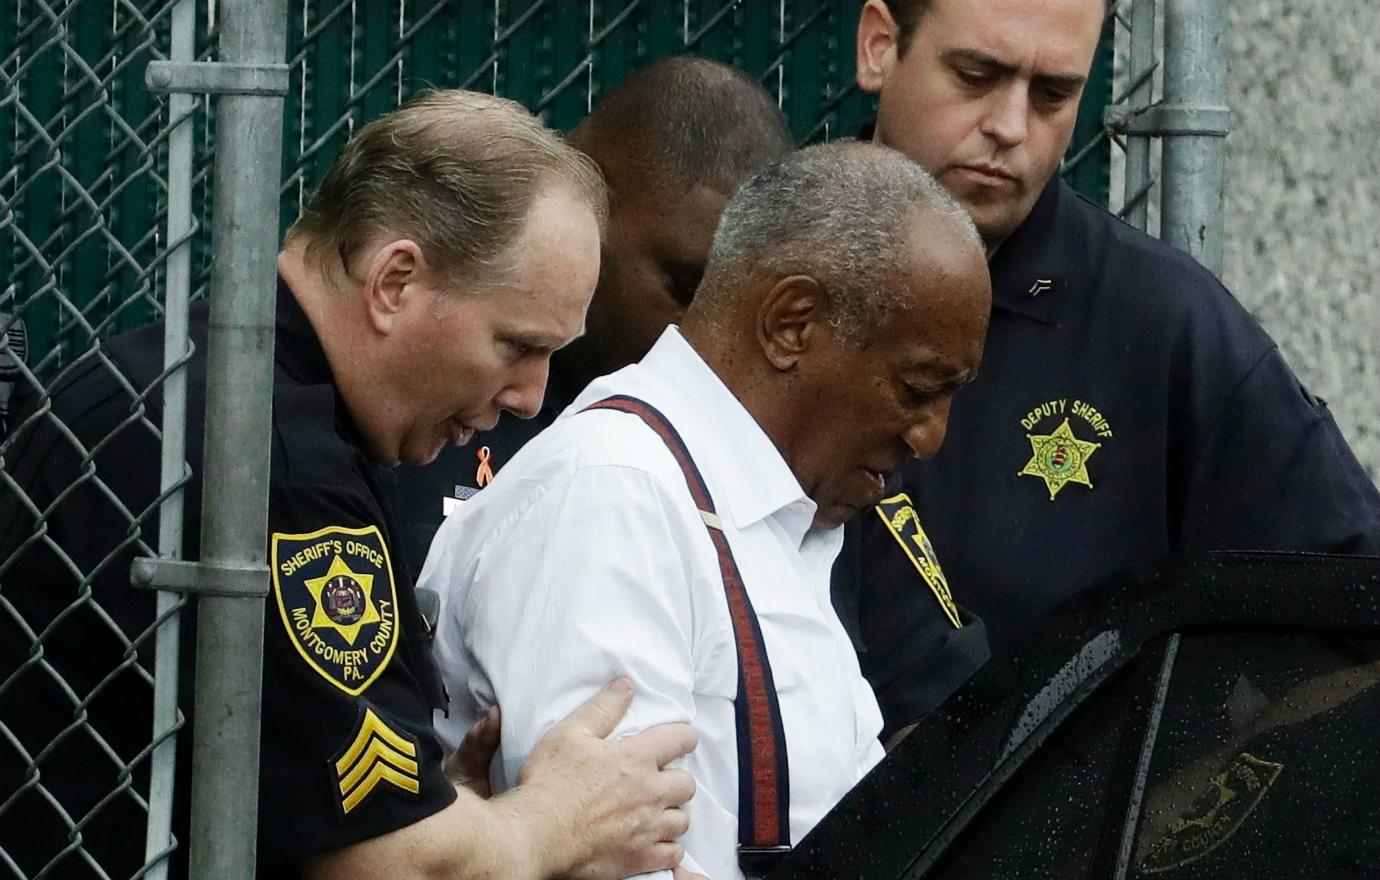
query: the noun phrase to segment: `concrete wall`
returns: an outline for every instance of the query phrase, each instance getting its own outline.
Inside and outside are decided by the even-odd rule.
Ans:
[[[1380,479],[1380,3],[1375,0],[1226,0],[1229,17],[1229,102],[1234,114],[1234,130],[1227,140],[1224,281],[1278,341],[1292,366],[1313,392],[1327,400],[1353,449],[1375,479]]]

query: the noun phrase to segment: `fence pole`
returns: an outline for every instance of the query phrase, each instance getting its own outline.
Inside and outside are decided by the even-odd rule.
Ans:
[[[156,607],[159,622],[155,644],[155,683],[153,717],[153,750],[150,763],[149,815],[145,858],[149,880],[163,880],[167,877],[174,793],[177,730],[179,723],[178,694],[181,609],[186,598],[172,591],[158,591]],[[166,272],[164,358],[165,370],[184,363],[189,358],[188,317],[191,271],[193,147],[192,95],[179,92],[169,95],[168,197],[167,237],[170,247]],[[163,385],[161,485],[163,490],[186,479],[187,377],[185,367],[170,371]],[[183,490],[172,492],[160,506],[158,552],[162,559],[181,559],[183,544]],[[189,62],[194,59],[196,0],[179,0],[171,14],[170,61]]]
[[[276,263],[283,106],[282,96],[227,94],[218,98],[213,231],[214,264],[209,337],[201,563],[213,567],[261,569],[265,567],[271,422]],[[199,598],[192,789],[191,876],[251,880],[255,872],[264,607],[263,597],[205,595]],[[283,64],[285,54],[286,0],[219,0],[220,62],[244,64]]]
[[[1133,112],[1151,105],[1153,97],[1154,73],[1156,68],[1155,51],[1156,0],[1132,0],[1130,15],[1129,51],[1126,102]],[[1128,132],[1127,136],[1124,193],[1122,215],[1130,224],[1143,231],[1149,231],[1148,210],[1150,191],[1153,185],[1151,158],[1151,136]]]
[[[1230,118],[1226,105],[1225,11],[1222,0],[1165,0],[1165,66],[1163,86],[1165,117],[1162,169],[1161,238],[1188,252],[1209,269],[1220,274],[1222,262],[1222,223],[1226,136]]]

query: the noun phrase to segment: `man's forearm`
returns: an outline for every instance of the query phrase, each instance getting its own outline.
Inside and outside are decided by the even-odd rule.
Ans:
[[[382,876],[411,880],[543,880],[566,868],[551,861],[563,847],[555,845],[560,823],[539,798],[518,790],[486,802],[466,789],[457,789],[457,801],[430,817],[390,833],[312,859],[304,865],[305,877],[338,880],[362,880]]]

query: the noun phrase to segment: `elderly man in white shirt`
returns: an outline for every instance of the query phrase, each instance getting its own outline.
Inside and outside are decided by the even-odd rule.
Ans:
[[[493,779],[499,790],[517,785],[519,768],[542,734],[617,674],[634,680],[638,696],[614,736],[670,721],[689,721],[701,738],[685,765],[700,786],[690,805],[683,866],[720,880],[756,875],[805,834],[881,757],[879,711],[829,599],[830,572],[847,518],[882,499],[886,477],[909,456],[932,456],[943,439],[951,396],[977,369],[990,306],[990,286],[982,244],[966,215],[925,172],[887,147],[843,142],[798,151],[761,172],[741,188],[724,210],[702,283],[680,329],[671,326],[641,362],[593,382],[553,425],[514,456],[494,482],[450,517],[436,536],[420,582],[443,597],[434,650],[452,702],[437,728],[451,746],[494,704],[501,704],[501,743]]]

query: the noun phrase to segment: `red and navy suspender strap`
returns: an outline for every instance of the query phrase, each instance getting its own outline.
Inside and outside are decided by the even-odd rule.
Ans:
[[[735,709],[739,771],[739,857],[745,869],[761,874],[790,849],[788,760],[782,719],[771,669],[760,627],[707,487],[684,442],[665,416],[646,402],[627,396],[613,396],[592,404],[585,409],[611,409],[638,416],[663,440],[679,465],[716,551],[732,621],[738,659],[739,673]]]

